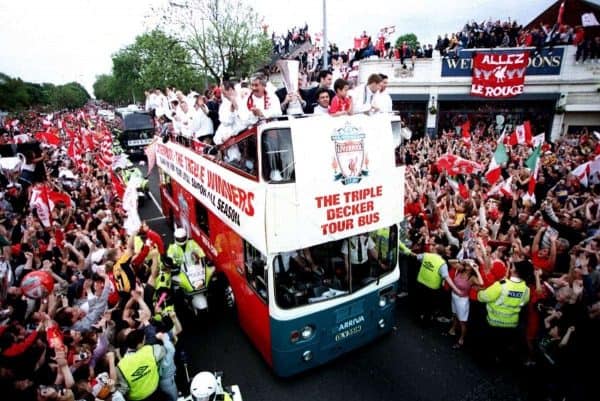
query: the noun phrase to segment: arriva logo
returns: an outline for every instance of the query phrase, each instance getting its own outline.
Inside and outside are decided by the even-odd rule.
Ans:
[[[364,315],[359,315],[361,316],[355,317],[340,324],[338,328],[338,331],[346,330],[347,329],[360,324],[364,322],[365,320]]]

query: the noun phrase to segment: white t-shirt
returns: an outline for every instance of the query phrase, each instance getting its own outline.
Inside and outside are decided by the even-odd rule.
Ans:
[[[351,237],[348,241],[344,241],[341,249],[341,253],[348,256],[348,244],[350,244],[350,264],[363,264],[367,262],[369,256],[368,254],[369,250],[375,249],[376,245],[372,238],[366,235],[357,236]],[[359,245],[358,238],[360,238],[360,243]]]
[[[385,92],[378,92],[374,97],[373,105],[378,108],[380,113],[391,113],[392,111],[392,101],[391,97],[387,91]]]

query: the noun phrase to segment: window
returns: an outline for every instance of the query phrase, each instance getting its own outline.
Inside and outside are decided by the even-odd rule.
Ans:
[[[258,177],[257,168],[257,142],[256,135],[250,135],[223,149],[223,161],[228,165],[232,167],[256,178]]]
[[[275,129],[265,130],[262,134],[262,173],[264,181],[273,182],[293,182],[295,179],[294,156],[291,138],[291,132],[289,128],[283,128],[281,129]]]
[[[244,259],[246,274],[246,278],[248,283],[263,300],[268,301],[268,282],[267,275],[265,271],[266,257],[250,244],[244,240]]]
[[[274,259],[273,266],[275,281],[275,295],[277,304],[282,308],[287,309],[322,301],[352,293],[376,281],[396,268],[397,262],[397,226],[391,226],[342,240],[333,241],[308,248],[278,254]]]
[[[209,236],[208,212],[207,208],[203,204],[197,200],[195,200],[196,222],[197,227],[202,231],[208,236]]]

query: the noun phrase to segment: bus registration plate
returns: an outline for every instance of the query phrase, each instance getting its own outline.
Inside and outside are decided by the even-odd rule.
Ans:
[[[353,336],[357,335],[362,332],[362,326],[365,321],[364,315],[360,315],[342,322],[337,325],[337,330],[334,337],[335,341],[338,342],[346,339]]]

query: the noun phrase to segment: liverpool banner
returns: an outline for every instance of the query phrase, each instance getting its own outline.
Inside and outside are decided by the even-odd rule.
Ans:
[[[471,95],[476,96],[494,98],[505,98],[515,96],[523,93],[525,74],[529,60],[529,52],[520,52],[511,54],[501,53],[478,53],[474,56]]]

